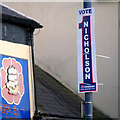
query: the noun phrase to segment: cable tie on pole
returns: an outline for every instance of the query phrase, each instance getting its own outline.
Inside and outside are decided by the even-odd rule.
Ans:
[[[90,104],[94,103],[92,102],[86,102],[84,103]]]

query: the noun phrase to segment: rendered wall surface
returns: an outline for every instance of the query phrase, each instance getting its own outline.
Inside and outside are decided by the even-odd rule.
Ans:
[[[35,48],[34,46],[35,52],[35,60],[36,64],[40,66],[44,70],[52,75],[70,89],[76,93],[77,93],[77,82],[78,84],[77,75],[77,10],[82,8],[82,3],[54,3],[55,2],[47,3],[31,3],[28,2],[24,3],[3,3],[25,14],[26,15],[36,19],[44,26],[39,33],[39,30],[36,30],[34,34],[35,44],[34,42]],[[99,2],[101,3],[92,3],[92,5],[95,9],[95,34],[96,50],[97,58],[96,56],[97,66],[97,72],[98,82],[103,84],[103,86],[99,86],[99,89],[97,93],[94,93],[94,105],[105,113],[111,117],[116,118],[118,117],[118,3],[113,2],[109,3]],[[99,57],[102,55],[107,56],[107,58],[103,57]],[[80,96],[84,96],[82,93]]]
[[[100,5],[95,4],[96,13],[95,20],[96,24],[95,22],[96,27],[95,28],[96,32],[95,36],[96,44],[96,53],[99,54],[104,55],[109,57],[109,59],[104,58],[100,57],[97,57],[97,73],[98,81],[99,83],[103,83],[103,86],[99,87],[99,92],[94,94],[94,100],[97,107],[98,107],[105,112],[105,113],[114,118],[118,116],[118,3],[100,3]]]
[[[118,8],[118,23],[119,21],[118,26],[119,26],[118,31],[118,51],[120,51],[120,3],[119,1]],[[120,96],[119,93],[120,95],[120,91],[119,87],[118,88],[118,101],[120,101]],[[118,61],[120,60],[120,52],[118,52]],[[120,70],[120,64],[118,63],[118,74],[119,72]],[[118,75],[118,80],[120,79],[120,75],[119,73]],[[120,119],[120,112],[118,112],[118,116]],[[118,85],[118,86],[120,85],[120,81],[118,81]],[[118,111],[120,111],[120,107],[118,107]]]

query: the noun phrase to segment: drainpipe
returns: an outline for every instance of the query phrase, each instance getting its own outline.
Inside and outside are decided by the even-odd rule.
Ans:
[[[33,35],[34,29],[30,29],[32,28],[28,29],[28,39],[29,43],[27,44],[30,44],[31,48],[32,56],[32,60],[33,74],[34,86],[34,90],[35,104],[35,113],[34,117],[38,115],[37,101],[36,94],[36,86],[35,73],[35,67],[34,56],[33,43]]]

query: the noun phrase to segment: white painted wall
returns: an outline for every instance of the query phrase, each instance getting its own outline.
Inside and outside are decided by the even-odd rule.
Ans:
[[[82,8],[82,3],[72,3],[74,2],[68,3],[53,3],[55,2],[47,3],[31,3],[25,2],[23,3],[4,3],[7,5],[25,14],[38,20],[44,26],[42,30],[41,28],[39,35],[34,35],[35,41],[35,60],[36,64],[40,66],[44,70],[48,72],[70,89],[76,93],[77,93],[77,36],[77,10]],[[118,3],[110,2],[105,3],[95,3],[91,5],[95,8],[95,30],[96,50],[97,54],[107,56],[111,58],[109,59],[102,58],[97,56],[97,64],[98,82],[105,84],[99,87],[99,92],[94,94],[94,105],[111,117],[116,118],[118,115]],[[38,29],[35,34],[39,33]],[[83,96],[82,94],[79,96]]]
[[[96,4],[95,7],[97,16],[96,14],[95,18],[96,24],[95,30],[96,28],[96,46],[97,54],[100,54],[105,55],[110,57],[110,59],[108,59],[97,57],[97,64],[98,82],[105,84],[102,86],[104,87],[99,87],[99,92],[94,94],[94,99],[96,106],[100,108],[102,110],[107,114],[114,118],[118,116],[118,3],[99,3],[99,5]],[[98,23],[96,22],[99,21]]]

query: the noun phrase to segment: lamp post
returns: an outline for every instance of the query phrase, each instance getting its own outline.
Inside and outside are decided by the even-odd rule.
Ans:
[[[93,93],[91,92],[87,93],[85,93],[85,120],[92,120],[93,118]],[[84,0],[83,3],[83,7],[86,8],[91,8],[91,0],[86,0],[88,1]]]

